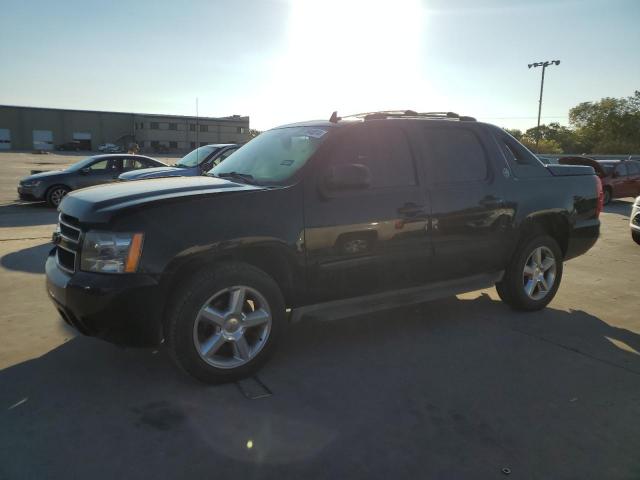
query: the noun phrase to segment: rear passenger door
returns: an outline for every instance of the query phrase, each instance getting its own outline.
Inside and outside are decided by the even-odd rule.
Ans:
[[[615,166],[613,180],[612,179],[613,193],[613,198],[619,198],[628,196],[632,195],[630,183],[628,173],[627,166],[625,162],[620,162]]]
[[[345,127],[314,160],[311,174],[305,177],[305,240],[309,284],[317,299],[323,300],[367,294],[416,284],[420,279],[420,272],[428,267],[432,252],[427,226],[430,209],[425,190],[419,185],[414,157],[407,137],[400,125],[372,122]],[[366,166],[371,174],[371,187],[333,192],[323,191],[322,183],[328,170],[342,164],[357,164]]]
[[[628,161],[627,164],[628,175],[629,187],[629,195],[634,197],[640,195],[640,163],[636,161]]]
[[[502,213],[504,207],[503,190],[501,181],[502,171],[496,172],[489,157],[488,141],[483,141],[483,132],[470,126],[452,124],[441,126],[425,126],[423,132],[423,151],[421,156],[425,179],[429,186],[432,207],[431,236],[435,253],[436,272],[447,272],[437,275],[455,277],[501,270],[504,266],[506,247],[505,222]]]

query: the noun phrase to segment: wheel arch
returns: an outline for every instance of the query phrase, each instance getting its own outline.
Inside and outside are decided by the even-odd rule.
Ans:
[[[224,250],[206,251],[176,258],[167,268],[161,282],[161,291],[165,292],[165,312],[171,311],[171,304],[176,300],[175,292],[179,291],[180,281],[203,269],[212,268],[221,263],[243,263],[259,269],[271,277],[279,287],[285,300],[285,305],[289,306],[296,301],[294,289],[295,279],[295,260],[291,254],[284,245],[274,244],[265,244]],[[162,320],[162,329],[166,332],[168,319],[166,315]]]
[[[552,237],[558,244],[563,255],[566,255],[568,249],[571,226],[570,222],[566,214],[558,212],[531,215],[522,222],[518,244],[529,239],[533,235],[543,233]]]
[[[204,268],[214,268],[217,263],[228,262],[244,263],[259,269],[271,277],[277,283],[288,305],[293,299],[293,288],[295,280],[295,259],[287,247],[274,242],[272,243],[227,249],[216,249],[177,257],[166,268],[163,282],[170,291],[182,278]]]

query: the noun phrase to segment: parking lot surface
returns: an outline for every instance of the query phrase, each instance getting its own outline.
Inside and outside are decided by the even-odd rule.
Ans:
[[[559,293],[547,309],[534,313],[514,313],[500,302],[493,288],[443,300],[339,321],[315,320],[292,325],[273,360],[258,375],[260,381],[205,387],[175,369],[163,351],[124,349],[76,334],[62,322],[48,300],[44,287],[44,263],[57,214],[41,204],[27,205],[15,201],[17,180],[31,169],[51,169],[77,160],[71,155],[1,154],[0,159],[0,474],[0,479],[29,478],[377,478],[504,478],[531,479],[640,479],[640,296],[637,289],[640,247],[631,241],[628,226],[631,198],[612,202],[602,215],[602,236],[591,252],[567,263]]]

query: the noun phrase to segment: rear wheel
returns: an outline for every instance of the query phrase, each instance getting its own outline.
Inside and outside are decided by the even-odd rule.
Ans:
[[[632,238],[636,243],[640,245],[640,232],[636,231],[633,231],[631,232]]]
[[[561,280],[563,268],[561,251],[556,241],[548,235],[539,235],[532,239],[521,243],[505,272],[503,279],[495,286],[501,299],[513,308],[518,310],[533,311],[544,308],[555,296]]]
[[[264,272],[248,265],[235,263],[217,265],[196,274],[185,284],[176,299],[168,321],[167,344],[170,354],[179,367],[196,378],[207,383],[218,383],[237,380],[255,373],[273,353],[278,339],[285,325],[285,310],[283,297],[276,283]]]
[[[49,206],[56,208],[58,207],[62,200],[67,194],[70,190],[69,188],[63,185],[55,185],[48,190],[46,196],[46,200]]]

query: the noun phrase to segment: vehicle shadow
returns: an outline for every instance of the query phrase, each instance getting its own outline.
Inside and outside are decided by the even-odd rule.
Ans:
[[[20,271],[30,273],[41,274],[45,274],[45,263],[49,253],[52,248],[52,244],[48,242],[39,245],[26,248],[6,254],[0,258],[0,265],[9,270]]]
[[[624,217],[629,218],[633,205],[634,199],[616,199],[611,201],[608,205],[605,205],[603,211],[606,213],[611,213],[620,215]]]
[[[128,478],[132,477],[181,478],[204,476],[260,478],[497,478],[506,467],[522,478],[628,478],[637,473],[640,436],[636,427],[640,366],[640,335],[613,327],[586,312],[551,309],[531,314],[516,314],[484,294],[473,300],[445,300],[334,322],[302,322],[290,328],[273,360],[258,375],[274,394],[258,400],[246,399],[235,385],[203,386],[177,371],[162,351],[121,349],[90,338],[77,337],[42,356],[0,371],[0,478]]]
[[[0,228],[17,227],[25,227],[41,225],[54,224],[57,222],[58,213],[55,209],[50,207],[44,202],[22,204],[18,203],[14,204],[0,205]]]

